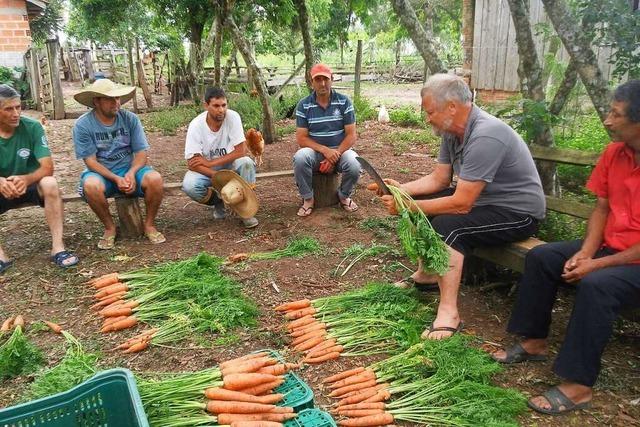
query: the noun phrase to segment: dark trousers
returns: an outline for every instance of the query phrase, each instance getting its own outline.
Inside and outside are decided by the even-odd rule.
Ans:
[[[591,387],[596,381],[600,368],[602,353],[612,333],[613,325],[621,309],[640,306],[640,264],[630,264],[597,270],[587,275],[576,286],[576,293],[574,305],[563,342],[553,367],[554,372],[567,380]],[[525,261],[525,271],[521,281],[516,303],[507,328],[508,332],[530,338],[547,338],[551,321],[551,313],[556,297],[558,287],[562,282],[561,276],[565,262],[581,248],[582,240],[552,243],[539,246],[529,251]],[[605,248],[598,251],[594,258],[613,254],[612,250]]]

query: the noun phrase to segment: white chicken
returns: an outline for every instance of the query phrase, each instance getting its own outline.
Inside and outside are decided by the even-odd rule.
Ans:
[[[381,105],[378,115],[378,122],[381,123],[388,123],[390,122],[390,118],[387,110],[385,106]]]

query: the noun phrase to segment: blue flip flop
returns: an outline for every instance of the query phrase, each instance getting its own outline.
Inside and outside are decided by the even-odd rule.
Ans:
[[[59,267],[64,268],[68,268],[77,265],[79,261],[79,257],[73,253],[66,250],[64,250],[57,253],[51,257],[51,261]],[[75,257],[75,262],[67,264],[63,262],[72,257]]]
[[[8,269],[13,265],[13,260],[9,260],[5,261],[0,260],[0,274],[1,274]]]

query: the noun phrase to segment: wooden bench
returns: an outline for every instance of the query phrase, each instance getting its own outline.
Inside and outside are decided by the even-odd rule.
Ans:
[[[143,219],[138,197],[119,196],[113,197],[116,205],[116,209],[120,227],[120,234],[124,237],[138,237],[142,235],[144,231],[143,226]],[[265,172],[255,174],[257,179],[276,178],[280,177],[293,176],[293,170],[287,170],[283,171]],[[165,183],[163,187],[165,195],[175,195],[181,193],[182,182],[173,182],[171,183]],[[62,195],[63,203],[77,202],[83,200],[79,194],[72,195]]]
[[[479,258],[521,273],[524,271],[524,259],[529,250],[545,242],[536,238],[529,239],[504,246],[476,248],[472,254]],[[584,152],[576,150],[560,149],[535,145],[529,145],[534,160],[551,161],[558,163],[582,166],[595,166],[601,153]],[[583,219],[588,219],[595,205],[582,203],[546,195],[547,211],[553,211]],[[640,309],[623,313],[624,317],[634,321],[640,321]]]

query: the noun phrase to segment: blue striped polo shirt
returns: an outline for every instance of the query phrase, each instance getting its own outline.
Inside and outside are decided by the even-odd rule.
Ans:
[[[326,109],[320,106],[316,101],[316,95],[315,91],[310,95],[299,102],[296,109],[296,125],[300,128],[307,128],[309,131],[309,136],[317,143],[330,147],[338,147],[343,140],[345,136],[344,126],[355,123],[355,114],[353,105],[351,101],[347,96],[331,90],[330,103]]]

